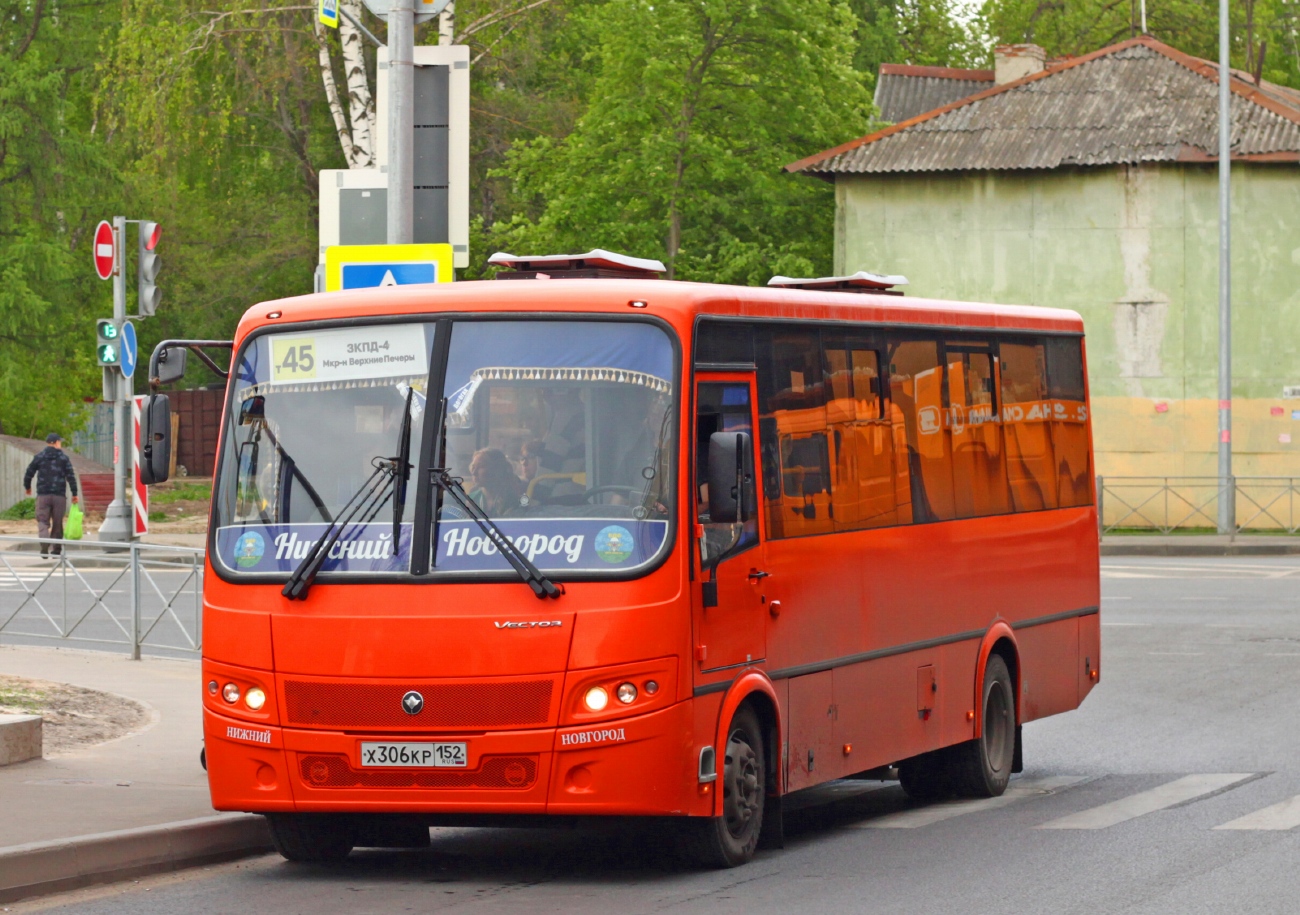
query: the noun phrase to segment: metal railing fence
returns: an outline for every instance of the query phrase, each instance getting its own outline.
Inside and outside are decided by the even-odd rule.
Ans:
[[[200,549],[135,543],[121,545],[0,535],[0,636],[88,645],[117,644],[127,646],[131,659],[140,659],[142,647],[185,655],[196,655],[201,648],[204,551]],[[52,549],[57,545],[63,552],[42,560],[37,547]]]
[[[1181,530],[1209,529],[1217,531],[1219,500],[1231,499],[1230,513],[1235,520],[1231,535],[1247,532],[1294,534],[1300,531],[1300,477],[1263,476],[1097,476],[1097,502],[1101,536],[1121,529],[1150,530],[1166,534]]]

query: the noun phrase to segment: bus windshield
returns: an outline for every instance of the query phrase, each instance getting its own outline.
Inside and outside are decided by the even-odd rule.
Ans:
[[[673,351],[665,332],[647,323],[544,321],[465,321],[454,326],[444,389],[447,400],[445,464],[486,514],[544,571],[589,573],[633,568],[649,561],[664,547],[673,501],[671,468],[673,453]],[[485,535],[454,500],[443,498],[438,517],[435,568],[472,570],[506,568]]]
[[[215,559],[223,572],[237,575],[290,573],[359,497],[363,506],[341,530],[320,572],[368,576],[405,574],[410,565],[418,473],[404,486],[375,471],[409,444],[410,464],[422,471],[438,460],[491,520],[548,575],[618,573],[649,563],[666,548],[672,506],[674,363],[672,340],[655,325],[637,322],[526,320],[458,320],[453,325],[441,396],[426,398],[436,329],[433,322],[371,325],[261,335],[244,347],[236,366],[215,500]],[[430,562],[433,573],[510,573],[510,567],[481,528],[454,499],[437,497]],[[441,435],[424,436],[424,423],[444,419]],[[439,443],[429,454],[420,453],[426,439]]]

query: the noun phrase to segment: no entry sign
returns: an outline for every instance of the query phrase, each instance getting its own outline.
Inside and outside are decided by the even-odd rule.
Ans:
[[[115,247],[112,227],[108,221],[101,221],[96,228],[93,244],[94,248],[94,261],[96,272],[101,279],[106,280],[112,278],[115,261]]]

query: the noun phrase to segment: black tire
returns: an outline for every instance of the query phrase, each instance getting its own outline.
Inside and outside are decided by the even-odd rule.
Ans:
[[[988,657],[980,697],[981,737],[957,746],[952,771],[954,783],[961,795],[971,797],[994,797],[1002,795],[1008,785],[1015,763],[1016,732],[1015,695],[1011,677],[1004,659],[996,654]]]
[[[946,799],[955,793],[950,770],[951,765],[947,749],[922,754],[903,761],[898,764],[899,783],[910,798],[917,801],[928,802]]]
[[[353,847],[351,832],[346,821],[339,817],[322,814],[266,814],[273,843],[277,851],[287,860],[297,862],[324,862],[341,860],[349,855]]]
[[[686,850],[690,859],[704,866],[718,868],[735,867],[751,860],[757,847],[762,829],[766,797],[767,777],[763,733],[757,717],[751,708],[744,706],[736,712],[728,729],[722,770],[719,774],[718,786],[723,795],[723,816],[704,819],[693,819],[687,822]]]

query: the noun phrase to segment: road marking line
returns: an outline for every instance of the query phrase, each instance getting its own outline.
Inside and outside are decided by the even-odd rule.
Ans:
[[[1218,830],[1290,830],[1300,825],[1300,795],[1259,810],[1215,827]]]
[[[1003,795],[994,798],[948,801],[888,814],[865,822],[854,824],[851,828],[918,828],[959,816],[983,810],[995,809],[1035,797],[1045,796],[1088,780],[1090,776],[1052,776],[1043,778],[1019,780],[1012,783]]]
[[[1041,829],[1102,829],[1219,791],[1253,778],[1254,773],[1217,773],[1187,776],[1134,795],[1050,821],[1037,827]]]

